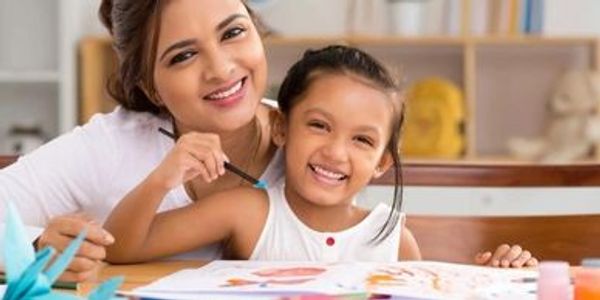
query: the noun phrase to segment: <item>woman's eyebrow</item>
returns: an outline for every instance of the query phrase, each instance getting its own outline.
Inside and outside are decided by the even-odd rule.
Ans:
[[[161,56],[160,58],[161,62],[167,54],[172,51],[177,49],[184,48],[197,42],[197,40],[195,39],[187,39],[175,43],[166,49]],[[241,14],[234,14],[221,21],[217,26],[215,30],[220,31],[227,26],[236,19],[241,18],[249,18],[245,15]]]
[[[232,14],[232,15],[228,17],[224,20],[219,23],[216,28],[217,30],[218,32],[227,26],[236,19],[239,18],[248,18],[246,15],[242,14]]]
[[[197,40],[195,39],[187,39],[175,43],[167,48],[163,53],[160,58],[160,61],[162,61],[167,54],[172,51],[178,49],[184,48],[190,45],[195,44]]]

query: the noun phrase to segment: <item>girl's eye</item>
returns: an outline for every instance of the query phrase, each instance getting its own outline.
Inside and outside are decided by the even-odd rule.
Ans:
[[[240,35],[246,31],[247,30],[241,27],[236,27],[226,31],[223,35],[222,40],[226,40],[234,38]]]
[[[169,65],[174,65],[182,62],[187,60],[192,57],[197,53],[193,51],[186,51],[176,55],[169,61]]]
[[[355,137],[355,140],[360,143],[372,147],[374,146],[374,143],[372,139],[368,137],[364,136],[359,136]]]
[[[327,130],[328,128],[327,124],[323,122],[317,121],[310,121],[308,124],[309,127],[320,130]]]

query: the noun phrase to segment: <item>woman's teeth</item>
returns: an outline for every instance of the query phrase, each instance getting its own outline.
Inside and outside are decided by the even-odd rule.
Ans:
[[[344,174],[331,171],[325,169],[319,166],[313,165],[311,165],[312,169],[318,174],[325,177],[336,180],[341,180],[346,178],[346,175]]]
[[[212,100],[217,100],[224,99],[238,92],[242,87],[242,80],[241,80],[237,82],[237,83],[227,90],[215,93],[210,94],[205,98]]]

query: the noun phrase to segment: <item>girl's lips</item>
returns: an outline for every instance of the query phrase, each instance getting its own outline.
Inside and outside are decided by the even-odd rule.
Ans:
[[[221,107],[229,107],[234,105],[240,102],[244,97],[246,93],[247,89],[247,77],[244,77],[239,81],[224,89],[221,89],[206,96],[203,99],[214,105]]]
[[[309,164],[309,168],[314,179],[318,182],[325,185],[330,186],[338,186],[342,184],[348,177],[348,175],[328,170],[322,167],[317,165]]]

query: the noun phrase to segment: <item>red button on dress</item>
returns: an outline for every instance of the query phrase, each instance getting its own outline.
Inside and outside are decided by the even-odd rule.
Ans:
[[[333,246],[335,243],[335,239],[332,237],[328,237],[326,240],[326,244],[329,246]]]

